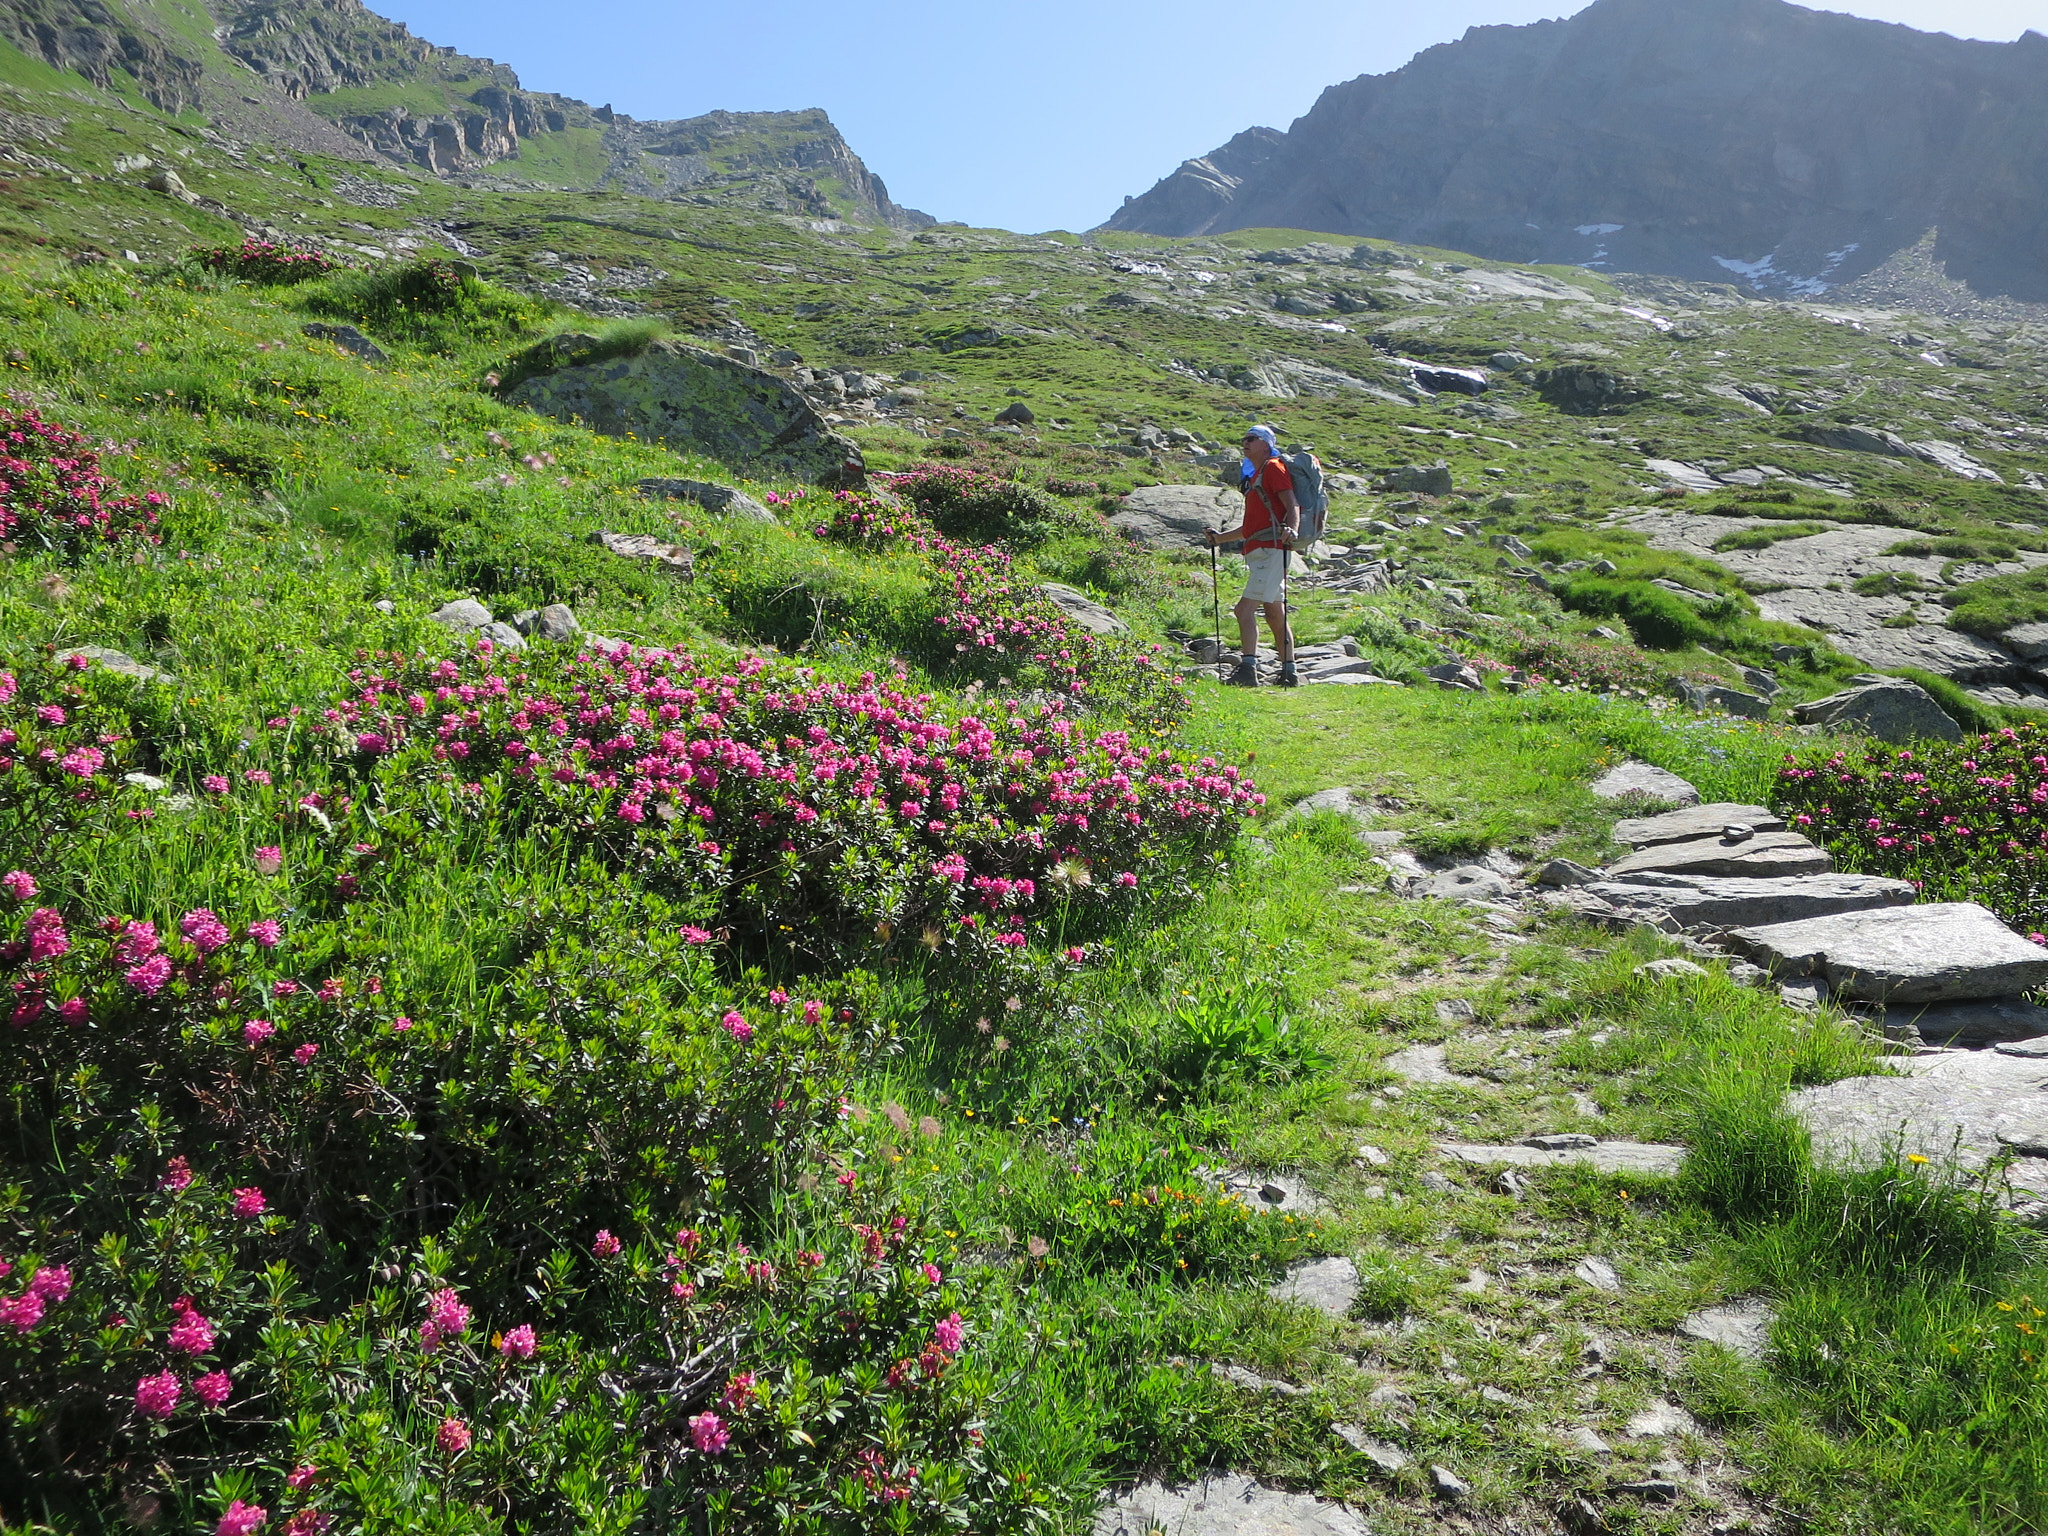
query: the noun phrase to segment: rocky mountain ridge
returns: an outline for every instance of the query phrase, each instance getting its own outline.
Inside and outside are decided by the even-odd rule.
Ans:
[[[1935,232],[1933,258],[1979,294],[2048,300],[2048,134],[2048,38],[2032,31],[2011,44],[1971,42],[1768,0],[1705,0],[1679,8],[1652,0],[1599,0],[1569,20],[1481,28],[1419,55],[1401,70],[1333,85],[1286,133],[1255,127],[1125,203],[1104,228],[1179,236],[1258,228],[1306,229],[1405,240],[1520,262],[1554,263],[1724,281],[1777,297],[1814,297],[1876,272]]]
[[[168,113],[201,112],[242,137],[274,137],[320,153],[412,167],[442,177],[499,176],[526,183],[724,205],[830,221],[913,229],[931,225],[931,217],[897,205],[821,110],[711,113],[685,120],[643,121],[560,94],[527,90],[511,66],[432,44],[352,0],[213,0],[211,36],[196,37],[170,13],[123,0],[5,0],[0,5],[0,35],[31,58],[109,89],[129,82],[153,106]]]

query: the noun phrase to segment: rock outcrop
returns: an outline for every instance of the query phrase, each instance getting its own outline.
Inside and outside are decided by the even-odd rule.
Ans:
[[[563,421],[579,421],[601,433],[691,449],[734,465],[836,486],[861,484],[865,471],[858,445],[833,431],[800,392],[779,375],[673,339],[658,339],[636,354],[606,357],[596,337],[572,333],[553,338],[522,361],[535,371],[506,393],[510,402]]]
[[[1114,229],[1185,235],[1253,228],[1296,228],[1385,237],[1516,261],[1570,263],[1728,283],[1779,296],[1811,296],[1870,272],[1936,229],[1935,256],[1978,292],[2048,300],[2048,145],[2034,128],[2048,109],[2048,38],[2032,32],[2009,44],[1972,42],[1769,0],[1598,0],[1568,20],[1473,28],[1459,41],[1426,50],[1399,71],[1334,85],[1282,136],[1257,128],[1177,171],[1107,221]]]

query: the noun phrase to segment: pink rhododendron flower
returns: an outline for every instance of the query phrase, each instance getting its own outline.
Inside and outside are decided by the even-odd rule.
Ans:
[[[446,1340],[457,1338],[465,1333],[471,1317],[471,1310],[461,1302],[453,1288],[445,1287],[435,1292],[429,1302],[429,1314],[420,1331],[422,1346],[430,1351]]]
[[[234,1189],[233,1214],[239,1219],[251,1219],[261,1216],[267,1208],[267,1198],[260,1189],[252,1187]]]
[[[819,1023],[823,1015],[823,1004],[815,999],[804,1002],[802,1013],[803,1020],[806,1025],[814,1026]]]
[[[241,1033],[246,1043],[253,1049],[277,1033],[276,1026],[269,1021],[262,1019],[251,1019],[244,1024]]]
[[[185,913],[179,924],[181,936],[203,955],[211,954],[227,944],[231,937],[230,931],[213,911],[202,908]]]
[[[267,771],[259,769],[250,769],[245,771],[243,775],[244,781],[250,784],[260,786],[269,786],[272,781],[271,776]]]
[[[732,1037],[744,1043],[751,1040],[755,1031],[740,1012],[730,1010],[722,1017],[721,1024]]]
[[[230,781],[224,776],[215,774],[205,776],[202,780],[202,787],[206,792],[216,795],[226,794],[231,789]]]
[[[317,1509],[307,1508],[295,1512],[289,1519],[284,1528],[284,1536],[323,1536],[332,1521],[329,1515]]]
[[[955,1354],[961,1349],[964,1338],[964,1323],[957,1310],[934,1327],[934,1341],[937,1348],[945,1354]]]
[[[248,934],[251,940],[263,949],[274,949],[281,940],[281,923],[273,919],[265,919],[249,923]]]
[[[0,891],[18,902],[27,902],[38,894],[37,882],[26,871],[14,870],[0,877]]]
[[[410,1031],[414,1026],[413,1022],[409,1017],[401,1015],[394,1019],[391,1028],[394,1033],[404,1033]]]
[[[317,1043],[308,1042],[300,1045],[293,1051],[293,1059],[296,1064],[304,1066],[310,1063],[317,1054],[320,1048]]]
[[[267,1510],[260,1506],[249,1505],[235,1499],[217,1524],[215,1536],[251,1536],[267,1522],[268,1516]]]
[[[318,1469],[313,1463],[298,1464],[285,1478],[286,1487],[295,1492],[304,1492],[313,1486],[318,1476]]]
[[[166,1346],[175,1353],[197,1355],[209,1352],[215,1344],[215,1331],[212,1322],[196,1310],[185,1310],[169,1334]]]
[[[69,1267],[61,1265],[51,1265],[38,1268],[32,1276],[27,1287],[28,1293],[53,1305],[61,1303],[67,1299],[73,1286],[73,1278]]]
[[[922,1274],[929,1285],[937,1286],[942,1283],[942,1272],[936,1264],[926,1263],[922,1267]]]
[[[175,1156],[166,1164],[166,1171],[159,1181],[159,1188],[168,1191],[180,1191],[190,1186],[193,1180],[193,1175],[187,1159],[182,1156]]]
[[[153,997],[160,992],[171,976],[173,967],[168,956],[158,954],[126,971],[124,979],[144,995]]]
[[[741,1414],[760,1396],[755,1373],[748,1371],[737,1373],[730,1378],[721,1398],[718,1411],[725,1414]]]
[[[686,942],[694,945],[707,943],[711,941],[712,935],[705,929],[691,925],[685,925],[678,930],[680,935]]]
[[[522,1325],[504,1333],[500,1346],[500,1352],[503,1358],[525,1360],[531,1359],[537,1349],[537,1335],[531,1325]]]
[[[256,850],[252,861],[255,872],[265,876],[274,876],[280,873],[283,867],[283,853],[280,846],[264,846]]]
[[[144,1417],[156,1419],[168,1418],[175,1409],[182,1395],[182,1386],[174,1372],[166,1370],[156,1375],[142,1378],[137,1384],[135,1399],[137,1409]]]
[[[724,1423],[716,1413],[708,1411],[690,1418],[687,1422],[693,1444],[698,1451],[708,1455],[719,1455],[726,1450],[730,1441],[730,1435]]]
[[[226,1402],[231,1393],[232,1380],[226,1371],[217,1370],[195,1378],[192,1384],[194,1393],[206,1406],[217,1408]]]
[[[449,1417],[442,1422],[436,1432],[436,1443],[442,1452],[450,1456],[461,1454],[469,1449],[473,1441],[472,1431],[460,1417]]]
[[[84,998],[72,998],[64,1001],[58,1005],[56,1011],[60,1019],[68,1026],[76,1027],[81,1026],[88,1022],[88,1006]]]
[[[28,1334],[42,1319],[47,1305],[42,1297],[29,1293],[16,1298],[0,1298],[0,1327],[12,1327],[17,1334]]]
[[[621,1241],[608,1230],[600,1230],[593,1239],[592,1250],[594,1256],[601,1258],[616,1256],[622,1249]]]

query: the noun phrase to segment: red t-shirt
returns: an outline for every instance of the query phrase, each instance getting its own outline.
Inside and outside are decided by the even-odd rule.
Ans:
[[[1246,490],[1246,516],[1244,525],[1249,532],[1243,547],[1247,550],[1283,547],[1277,534],[1286,528],[1287,514],[1283,493],[1292,494],[1292,475],[1283,461],[1276,455],[1265,462],[1258,476]],[[1272,503],[1270,513],[1267,506],[1268,498]],[[1262,485],[1265,497],[1259,494]]]

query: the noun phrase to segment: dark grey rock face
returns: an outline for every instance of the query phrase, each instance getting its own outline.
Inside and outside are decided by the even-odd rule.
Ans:
[[[1889,679],[1883,682],[1868,684],[1794,707],[1794,713],[1802,723],[1831,725],[1839,730],[1857,730],[1888,743],[1905,744],[1923,738],[1960,742],[1963,734],[1956,722],[1942,710],[1935,699],[1916,684],[1900,679]]]
[[[2048,38],[2032,32],[2009,45],[1971,42],[1769,0],[1597,0],[1570,20],[1471,29],[1461,40],[1424,51],[1401,70],[1333,85],[1276,143],[1257,130],[1183,167],[1110,218],[1108,227],[1178,236],[1250,228],[1293,228],[1392,238],[1516,261],[1579,263],[1740,284],[1779,296],[1810,295],[1863,275],[1937,228],[1936,257],[1977,291],[2048,300],[2048,141],[2036,129],[2048,106]]]

